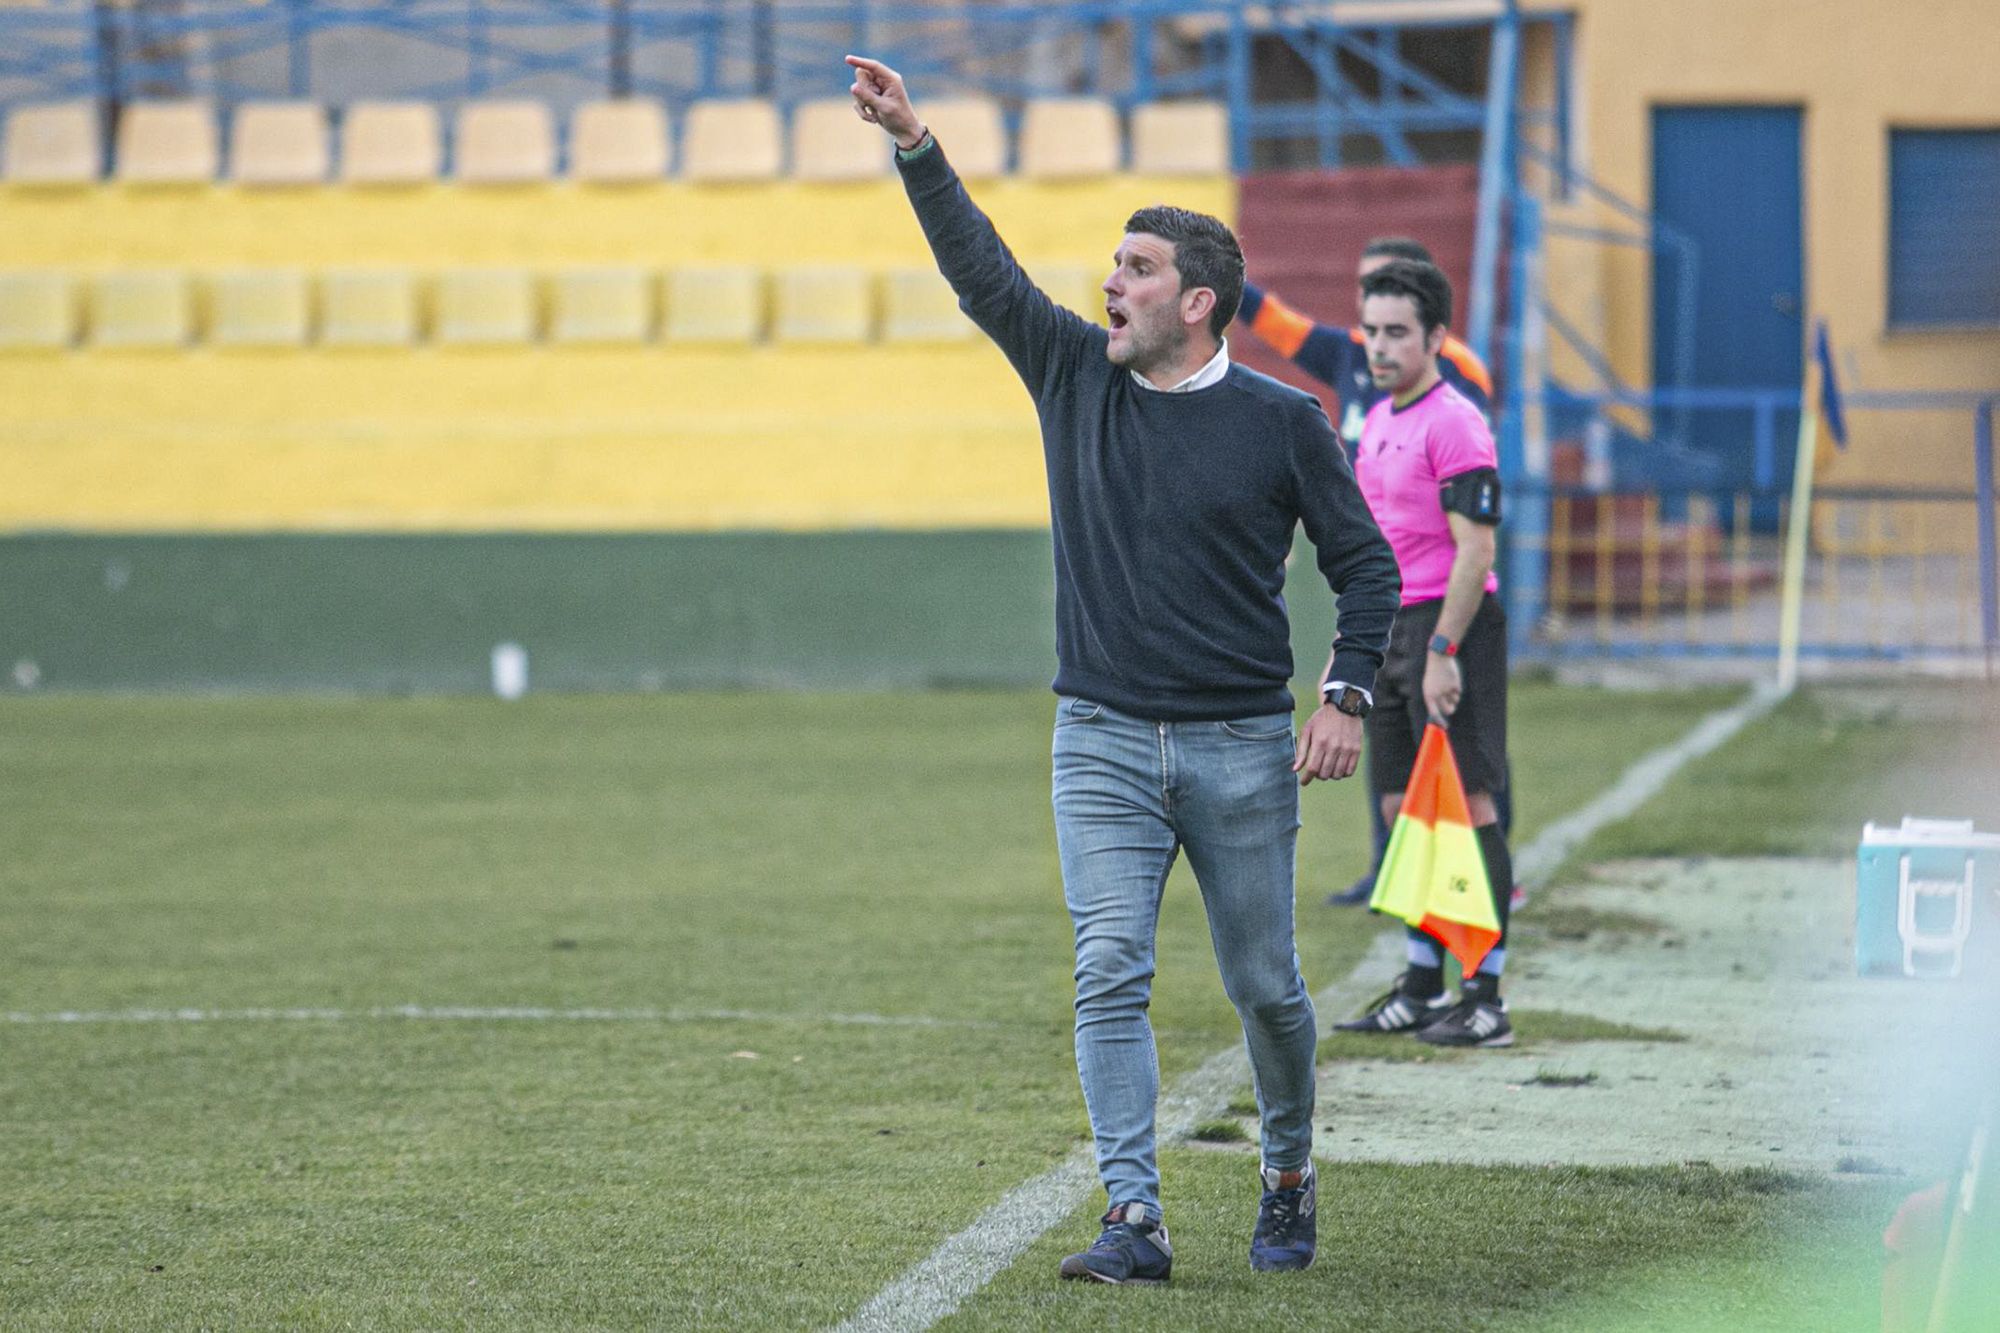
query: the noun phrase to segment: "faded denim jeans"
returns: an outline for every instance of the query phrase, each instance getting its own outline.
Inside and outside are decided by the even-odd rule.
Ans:
[[[1160,1078],[1148,1015],[1160,901],[1175,856],[1184,849],[1200,885],[1223,985],[1243,1024],[1261,1119],[1263,1161],[1274,1168],[1296,1169],[1309,1158],[1315,1085],[1316,1019],[1300,970],[1294,939],[1294,859],[1300,807],[1290,715],[1282,714],[1223,722],[1154,722],[1126,715],[1094,702],[1064,696],[1059,700],[1053,747],[1053,804],[1065,895],[1075,932],[1075,1040],[1077,1065],[1095,1140],[1098,1168],[1111,1203],[1160,1204],[1154,1121]]]

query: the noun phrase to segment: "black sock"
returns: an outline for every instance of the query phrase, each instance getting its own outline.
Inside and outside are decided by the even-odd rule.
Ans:
[[[1497,950],[1505,950],[1514,880],[1510,851],[1504,831],[1497,823],[1480,826],[1475,832],[1490,883],[1496,916],[1500,929],[1500,937],[1493,947]],[[1467,998],[1488,1004],[1498,1001],[1501,977],[1497,972],[1481,972],[1465,979],[1464,992]]]
[[[1420,999],[1432,999],[1444,992],[1444,974],[1441,966],[1427,966],[1411,963],[1407,967],[1399,988],[1403,994]]]

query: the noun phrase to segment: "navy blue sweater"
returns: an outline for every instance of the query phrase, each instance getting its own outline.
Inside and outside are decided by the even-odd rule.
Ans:
[[[898,166],[926,237],[963,310],[1007,355],[1034,398],[1042,431],[1052,513],[1058,669],[1053,688],[1144,718],[1167,721],[1225,720],[1290,711],[1293,663],[1283,589],[1293,531],[1302,521],[1327,581],[1340,599],[1333,677],[1371,689],[1401,592],[1397,568],[1323,411],[1314,398],[1237,364],[1214,386],[1174,395],[1142,388],[1106,358],[1107,331],[1058,306],[1032,284],[934,143]]]

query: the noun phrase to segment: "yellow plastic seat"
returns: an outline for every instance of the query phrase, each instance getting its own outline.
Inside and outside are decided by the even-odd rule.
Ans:
[[[1211,102],[1148,103],[1134,110],[1131,128],[1132,170],[1138,173],[1170,175],[1218,175],[1230,172],[1230,141],[1227,111],[1223,104]]]
[[[766,307],[763,273],[753,268],[738,266],[676,268],[668,272],[665,284],[664,336],[668,341],[699,343],[749,343],[757,341],[764,330]]]
[[[527,270],[509,268],[448,269],[437,275],[434,293],[434,338],[439,344],[463,346],[513,345],[531,342],[536,334],[537,306],[533,280]]]
[[[736,99],[695,102],[688,110],[683,127],[681,175],[691,181],[730,182],[771,180],[780,175],[782,160],[780,123],[775,106],[762,99]]]
[[[279,186],[318,184],[326,179],[331,164],[325,110],[312,102],[253,102],[240,105],[235,111],[230,132],[230,177],[244,185]]]
[[[882,275],[882,339],[894,343],[927,342],[947,343],[969,341],[978,331],[959,308],[957,296],[934,266],[889,269]]]
[[[792,175],[801,180],[830,182],[870,180],[882,177],[892,168],[892,148],[878,127],[865,123],[855,113],[851,98],[804,101],[794,109],[792,125]]]
[[[1019,174],[1039,179],[1063,179],[1113,174],[1120,169],[1121,143],[1116,109],[1110,102],[1095,98],[1066,97],[1031,100],[1026,106],[1021,127]]]
[[[549,278],[550,338],[552,342],[574,344],[608,343],[625,344],[647,342],[655,326],[657,283],[652,271],[634,267],[589,267],[558,271]]]
[[[310,287],[304,271],[288,269],[251,270],[224,270],[210,277],[208,296],[208,341],[215,346],[241,348],[276,348],[304,346],[309,337],[311,321]]]
[[[664,107],[653,99],[633,98],[586,103],[578,107],[571,120],[570,175],[578,181],[602,183],[640,182],[660,179],[666,174],[669,158],[668,123]]]
[[[193,303],[187,274],[177,270],[127,270],[99,274],[90,284],[90,343],[104,349],[165,349],[185,347],[192,333]]]
[[[320,305],[319,343],[324,346],[361,348],[406,347],[416,340],[418,329],[417,283],[409,272],[397,269],[334,269],[321,274],[319,285]]]
[[[430,182],[440,174],[441,144],[437,109],[427,102],[358,102],[349,107],[342,121],[340,179],[345,183],[371,185],[403,185]]]
[[[1007,168],[1007,138],[1000,106],[994,99],[980,96],[927,100],[923,107],[925,122],[947,154],[955,170],[965,179],[993,178],[1004,174]]]
[[[32,186],[70,186],[96,182],[102,171],[98,115],[93,101],[82,101],[17,105],[6,118],[4,142],[0,142],[0,166],[10,184]]]
[[[531,100],[471,101],[460,108],[457,116],[455,177],[464,182],[478,184],[519,184],[549,180],[554,173],[555,147],[554,125],[547,105]]]
[[[1062,261],[1040,262],[1023,260],[1023,267],[1040,289],[1058,304],[1094,322],[1105,323],[1101,285],[1109,269],[1108,261],[1103,271],[1096,271],[1085,265]]]
[[[218,134],[212,107],[203,100],[136,102],[125,107],[119,120],[116,137],[116,178],[125,183],[147,185],[183,185],[211,183],[217,176],[219,165]]]
[[[858,267],[829,265],[791,268],[776,272],[773,284],[773,336],[777,341],[793,343],[860,343],[870,340],[874,323],[874,295],[870,272]]]
[[[0,273],[0,350],[51,350],[69,347],[75,339],[77,320],[75,285],[69,274],[58,271],[17,271]]]

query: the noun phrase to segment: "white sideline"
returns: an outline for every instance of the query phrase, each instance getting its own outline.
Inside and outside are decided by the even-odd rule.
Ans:
[[[856,1311],[834,1333],[884,1333],[923,1330],[954,1312],[963,1301],[1020,1257],[1029,1246],[1075,1211],[1097,1186],[1093,1152],[1085,1143],[1055,1167],[1017,1187]],[[1251,1076],[1246,1051],[1239,1044],[1217,1053],[1161,1093],[1155,1133],[1162,1147],[1184,1140],[1200,1123],[1220,1113]],[[1350,1010],[1365,988],[1378,985],[1401,954],[1401,935],[1384,932],[1347,977],[1314,997],[1316,1007],[1333,1011]]]
[[[1090,1149],[1086,1144],[1049,1171],[1020,1185],[861,1306],[833,1333],[919,1333],[947,1316],[1077,1208],[1096,1185]],[[1708,715],[1679,740],[1634,762],[1611,788],[1576,811],[1552,823],[1514,857],[1522,880],[1541,880],[1600,828],[1632,814],[1688,762],[1712,751],[1783,699],[1785,693],[1766,683],[1735,704]],[[1240,1046],[1231,1046],[1182,1079],[1161,1099],[1157,1138],[1163,1146],[1186,1136],[1198,1122],[1218,1112],[1248,1074],[1247,1056]],[[1338,1011],[1347,992],[1379,981],[1400,954],[1400,933],[1385,932],[1354,972],[1314,999],[1317,1006]]]
[[[727,1009],[623,1009],[398,1005],[357,1009],[299,1007],[222,1009],[163,1008],[102,1011],[0,1012],[0,1022],[31,1025],[259,1022],[449,1021],[690,1023],[727,1022],[915,1028],[1000,1030],[1011,1025],[979,1020],[865,1013],[790,1013]]]

